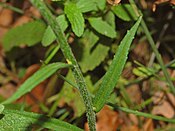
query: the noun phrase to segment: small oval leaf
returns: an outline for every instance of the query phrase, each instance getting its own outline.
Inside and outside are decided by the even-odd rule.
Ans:
[[[78,0],[78,2],[76,4],[78,8],[79,8],[82,13],[85,13],[90,11],[97,10],[96,4],[94,0]]]
[[[100,18],[91,18],[87,19],[89,20],[91,26],[99,33],[106,36],[111,38],[115,38],[117,34],[116,33],[115,29],[111,26],[105,21],[104,21]]]
[[[83,34],[84,30],[84,19],[82,14],[80,10],[77,6],[76,4],[70,2],[66,4],[64,10],[65,13],[67,17],[71,24],[72,29],[76,36],[77,35],[79,37]]]

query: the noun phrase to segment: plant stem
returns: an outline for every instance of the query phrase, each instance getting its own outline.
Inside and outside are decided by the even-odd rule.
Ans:
[[[21,14],[24,14],[24,11],[20,9],[7,4],[3,2],[0,2],[0,6],[4,7],[5,8],[11,9],[11,10]]]
[[[116,109],[129,113],[134,114],[138,116],[142,116],[148,118],[149,118],[157,120],[166,121],[166,122],[175,123],[175,119],[171,119],[163,117],[150,114],[141,112],[134,110],[133,110],[126,108],[117,106],[111,103],[108,103],[108,105],[114,107]]]
[[[81,71],[78,64],[76,60],[68,43],[67,42],[65,37],[60,27],[58,22],[57,22],[55,18],[50,11],[46,6],[43,0],[31,0],[32,4],[39,9],[40,12],[44,18],[48,23],[50,25],[56,36],[58,43],[60,43],[60,47],[68,63],[73,65],[72,71],[76,81],[77,85],[78,85],[81,96],[83,99],[86,109],[86,114],[90,130],[91,131],[95,131],[95,122],[96,120],[94,110],[93,112],[93,107],[92,100],[86,86],[86,84]]]
[[[44,64],[48,64],[58,51],[60,47],[59,43],[53,50],[51,53],[50,55],[49,53],[49,55],[44,62]]]
[[[166,79],[170,88],[173,93],[174,95],[175,93],[175,88],[172,82],[168,73],[164,64],[161,56],[156,47],[156,45],[150,33],[146,24],[144,20],[142,18],[141,25],[142,27],[148,40],[150,45],[152,49],[155,54],[156,58],[160,65]],[[134,1],[135,0],[129,0],[130,4],[133,5],[134,10],[136,14],[136,15],[140,16],[137,14],[141,13],[142,14],[138,9]]]

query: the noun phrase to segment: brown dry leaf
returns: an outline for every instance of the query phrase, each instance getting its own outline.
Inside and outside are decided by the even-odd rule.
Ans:
[[[139,104],[141,103],[141,93],[138,85],[135,84],[135,85],[128,86],[130,87],[126,89],[127,92],[132,101],[133,102]]]
[[[24,15],[22,16],[16,20],[14,24],[13,23],[13,27],[15,27],[26,23],[32,20],[33,19],[27,16]]]
[[[153,5],[152,10],[155,11],[156,10],[156,6],[163,3],[169,3],[175,5],[175,0],[156,0]]]
[[[108,3],[111,5],[115,5],[119,4],[121,0],[107,0],[107,4]]]
[[[28,16],[35,16],[37,18],[41,18],[41,14],[40,14],[39,10],[32,6],[31,6],[27,12],[26,12]]]
[[[143,130],[146,131],[154,131],[154,127],[152,119],[147,119],[143,126]]]
[[[170,101],[173,106],[175,107],[175,96],[173,94],[169,93],[167,93],[167,97],[168,101]]]
[[[4,85],[0,88],[0,96],[2,96],[2,97],[7,99],[8,98],[13,95],[13,94],[16,90],[15,86],[13,84],[9,83],[8,83]]]
[[[153,98],[153,103],[156,104],[161,104],[163,99],[164,99],[164,92],[158,91],[153,95],[152,100]]]
[[[146,41],[142,41],[144,42],[141,42],[135,45],[137,46],[132,50],[134,58],[135,60],[136,58],[138,62],[139,61],[144,64],[145,63],[149,61],[150,57],[150,50],[149,45]]]
[[[170,3],[174,5],[175,5],[175,0],[170,0]]]
[[[152,114],[157,115],[161,115],[167,118],[172,118],[175,114],[175,112],[173,108],[168,102],[164,100],[162,104],[158,105],[153,107]]]
[[[132,114],[129,114],[129,117],[131,121],[132,121],[134,125],[138,125],[139,123],[139,121],[136,115]]]
[[[130,126],[126,125],[124,125],[121,127],[121,131],[139,131],[139,130],[138,126],[134,125],[128,125]]]
[[[0,26],[6,27],[10,25],[12,23],[13,19],[13,11],[12,11],[8,9],[3,9],[0,13]]]
[[[97,131],[116,131],[116,129],[117,129],[120,124],[121,126],[122,121],[119,117],[117,112],[116,112],[112,110],[107,106],[104,106],[102,110],[97,114],[97,120],[96,127]],[[88,131],[88,125],[86,122],[85,126],[85,130]]]

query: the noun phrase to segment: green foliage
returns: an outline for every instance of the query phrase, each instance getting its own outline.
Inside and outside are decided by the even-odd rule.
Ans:
[[[97,6],[97,8],[101,9],[99,10],[104,10],[106,6],[106,0],[94,0]]]
[[[83,49],[83,50],[77,53],[79,59],[78,61],[83,73],[86,73],[88,71],[92,71],[96,67],[104,60],[108,53],[109,49],[109,47],[107,47],[107,46],[100,43],[98,43],[99,38],[94,33],[89,30],[86,30],[82,39],[80,39],[80,44],[76,45],[79,47],[77,48]],[[102,56],[101,51],[103,51],[103,55]],[[92,49],[95,45],[96,47],[93,49]]]
[[[0,104],[0,115],[2,113],[4,109],[4,105]]]
[[[106,4],[106,0],[72,0],[68,1],[62,0],[51,0],[55,1],[54,8],[50,7],[55,14],[59,13],[59,16],[55,18],[44,3],[45,1],[31,0],[32,4],[37,7],[48,24],[47,28],[45,30],[45,24],[40,21],[34,21],[12,29],[4,36],[3,43],[4,49],[9,52],[13,47],[23,45],[32,46],[40,42],[46,47],[53,43],[56,40],[60,45],[56,45],[50,46],[50,50],[40,70],[39,70],[27,80],[21,86],[14,95],[2,103],[7,104],[12,102],[29,92],[40,83],[62,68],[66,68],[71,67],[66,77],[61,77],[65,81],[59,93],[51,97],[53,104],[51,109],[48,115],[51,116],[56,112],[59,101],[66,103],[69,106],[73,108],[74,112],[73,120],[82,116],[85,111],[90,129],[91,131],[95,131],[95,115],[94,111],[99,112],[106,103],[110,102],[119,104],[120,97],[116,96],[116,92],[112,93],[113,90],[117,83],[121,85],[120,92],[123,98],[120,102],[125,106],[129,106],[133,104],[130,99],[124,88],[124,84],[129,85],[131,81],[124,78],[119,79],[126,62],[130,48],[130,46],[138,29],[140,22],[146,31],[147,32],[148,40],[154,44],[148,31],[145,27],[144,22],[141,17],[136,16],[135,11],[139,13],[139,10],[134,10],[132,4],[121,4],[114,6],[110,6]],[[36,125],[53,130],[82,130],[65,122],[64,122],[37,114],[22,111],[6,110],[3,105],[0,105],[0,113],[1,115],[0,126],[3,126],[2,130],[32,130],[32,126]],[[118,38],[119,34],[115,26],[119,27],[116,22],[118,18],[124,21],[137,21],[133,27],[127,33],[118,47],[116,44],[119,40]],[[132,71],[134,74],[144,78],[151,76],[157,76],[156,73],[160,68],[153,70],[152,68],[148,68],[144,66],[140,66]],[[115,107],[118,109],[130,113],[150,118],[172,122],[171,120],[146,114],[120,107]],[[70,65],[57,62],[45,66],[44,64],[48,64],[58,52],[59,48],[60,48],[65,58],[61,59],[61,61],[67,61]],[[96,70],[102,67],[102,71],[107,70],[106,74],[99,80],[98,80],[104,72],[100,72],[96,77]],[[55,6],[59,6],[59,12],[54,12]],[[71,36],[73,38],[73,42],[69,39],[67,40],[67,36]],[[77,37],[70,35],[73,32]],[[115,52],[113,60],[110,59]],[[71,47],[67,42],[71,41]],[[73,48],[74,55],[71,49]],[[92,102],[92,96],[93,98],[93,105]],[[94,86],[92,84],[96,82]],[[77,61],[74,56],[75,54]]]
[[[20,26],[15,27],[8,31],[5,35],[3,39],[3,46],[6,51],[10,51],[13,47],[18,46],[23,44],[25,45],[32,46],[36,44],[41,41],[41,40],[43,36],[44,31],[46,27],[44,23],[40,21],[31,21],[33,22],[29,22]]]
[[[82,13],[84,13],[97,10],[96,4],[94,0],[78,0],[76,4],[78,8],[79,8]]]
[[[71,24],[72,29],[76,36],[77,35],[79,37],[83,34],[84,30],[84,25],[85,27],[84,23],[84,19],[82,14],[80,10],[77,6],[76,4],[72,3],[71,4],[70,2],[66,4],[64,10],[65,13],[68,19]]]
[[[105,21],[111,26],[112,26],[113,29],[115,29],[115,23],[116,25],[115,19],[115,15],[112,11],[108,11],[104,17]]]
[[[160,116],[156,116],[151,114],[140,112],[136,110],[132,110],[127,108],[121,107],[114,105],[111,103],[109,103],[109,105],[117,109],[125,112],[128,113],[134,114],[138,116],[142,116],[148,118],[155,119],[156,120],[160,120],[172,123],[175,123],[175,119],[171,119]]]
[[[98,17],[93,17],[95,18],[90,18],[88,19],[91,26],[99,33],[106,36],[111,38],[115,38],[117,34],[116,33],[115,29],[111,26],[105,21],[103,21],[101,17],[97,18]]]
[[[121,5],[117,5],[112,8],[112,10],[115,14],[117,16],[121,19],[125,21],[137,20],[138,17],[136,15],[134,11],[132,6],[129,4],[119,4]]]
[[[45,46],[49,46],[52,42],[56,40],[56,37],[50,26],[48,26],[45,31],[42,39],[42,45]],[[60,25],[62,31],[64,32],[68,26],[68,23],[66,19],[65,15],[59,15],[56,19]]]
[[[140,17],[133,27],[127,33],[121,42],[120,46],[119,46],[117,51],[110,66],[108,70],[103,78],[103,80],[100,87],[95,95],[95,98],[93,100],[94,105],[96,109],[96,112],[100,111],[101,109],[104,105],[109,96],[113,90],[120,76],[126,62],[129,49],[138,27],[141,21],[142,17]]]
[[[4,109],[4,110],[1,115],[0,122],[1,131],[9,131],[26,130],[32,130],[34,126],[35,127],[38,126],[49,129],[53,129],[59,131],[82,131],[81,129],[68,123],[52,118],[50,118],[46,116],[34,113],[22,111],[14,110]]]
[[[81,99],[80,94],[76,88],[71,85],[66,82],[65,82],[63,86],[61,91],[60,92],[57,97],[59,97],[60,100],[65,102],[66,103],[70,106],[73,107],[74,111],[74,117],[77,118],[75,117],[79,117],[85,112],[85,108],[82,98]],[[91,81],[90,80],[90,76],[86,76],[88,77],[85,77],[85,80],[87,84],[88,89],[92,92],[93,92],[93,86]],[[72,82],[76,83],[74,78],[71,70],[70,69],[66,77],[66,78]]]
[[[4,104],[8,104],[16,100],[25,94],[29,92],[40,83],[55,73],[58,69],[70,67],[70,65],[62,63],[56,62],[58,63],[53,63],[48,65],[44,67],[39,70],[22,84],[14,94],[8,99],[1,103]]]

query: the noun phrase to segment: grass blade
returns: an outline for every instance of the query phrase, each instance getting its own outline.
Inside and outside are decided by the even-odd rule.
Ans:
[[[30,112],[21,111],[15,110],[9,110],[5,109],[1,115],[4,116],[0,118],[0,123],[1,131],[14,130],[32,130],[32,128],[39,125],[40,126],[44,128],[46,128],[59,131],[81,131],[83,130],[79,128],[70,124],[53,118],[49,118],[49,117],[43,115]]]
[[[135,110],[127,109],[129,108],[119,107],[111,103],[109,103],[107,104],[115,108],[116,109],[129,113],[134,114],[138,116],[142,116],[148,118],[154,119],[157,120],[164,121],[172,123],[175,123],[175,119],[171,119],[163,117],[150,114],[141,112]]]
[[[166,68],[162,59],[162,57],[158,50],[154,41],[146,24],[144,20],[142,18],[141,25],[144,31],[148,41],[155,55],[157,60],[160,65],[165,77],[168,84],[168,85],[173,93],[174,95],[175,93],[175,88],[173,82],[172,82],[169,74]],[[139,13],[143,14],[142,13],[138,11],[137,5],[135,4],[134,0],[129,0],[130,4],[133,4],[133,9],[134,9],[136,14],[139,15]]]
[[[40,83],[49,77],[53,74],[59,69],[64,68],[72,66],[64,63],[56,62],[58,63],[54,63],[47,65],[39,70],[22,84],[18,90],[8,99],[1,103],[4,104],[8,104],[16,100],[25,94],[29,92]]]
[[[112,63],[109,68],[104,77],[99,89],[96,94],[94,100],[93,98],[93,102],[95,109],[96,112],[100,111],[101,109],[104,105],[106,101],[111,93],[117,82],[120,76],[126,62],[129,49],[138,27],[141,21],[142,17],[139,17],[139,18],[133,27],[127,33],[121,42],[120,46],[119,46],[117,51],[112,62]]]

